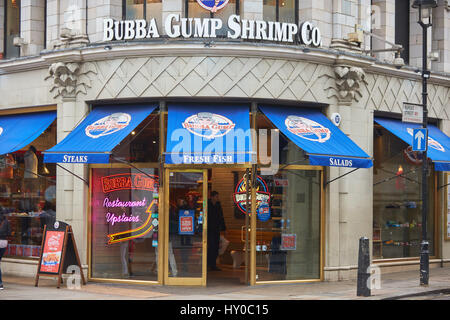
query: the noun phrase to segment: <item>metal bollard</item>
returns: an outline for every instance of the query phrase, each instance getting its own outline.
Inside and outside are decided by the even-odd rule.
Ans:
[[[368,285],[368,280],[371,274],[368,272],[370,265],[369,241],[369,239],[365,237],[361,237],[359,241],[359,248],[358,265],[357,288],[357,296],[363,296],[367,297],[371,295],[371,291]]]

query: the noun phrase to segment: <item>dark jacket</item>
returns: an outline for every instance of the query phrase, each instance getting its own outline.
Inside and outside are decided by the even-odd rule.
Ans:
[[[7,237],[9,237],[11,233],[11,229],[9,221],[4,217],[1,217],[0,215],[0,240],[7,240]]]
[[[207,223],[208,231],[208,238],[213,239],[217,239],[217,242],[220,238],[220,232],[226,231],[226,227],[224,219],[223,212],[221,204],[218,200],[214,206],[210,200],[208,202],[208,225]]]

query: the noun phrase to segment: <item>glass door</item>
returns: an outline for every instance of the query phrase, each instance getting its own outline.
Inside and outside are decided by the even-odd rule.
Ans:
[[[207,170],[175,170],[167,169],[166,173],[165,196],[166,201],[165,211],[167,236],[165,246],[165,261],[164,266],[165,284],[170,285],[197,285],[206,286],[206,254],[207,236],[206,232],[207,228],[207,197],[208,183]]]

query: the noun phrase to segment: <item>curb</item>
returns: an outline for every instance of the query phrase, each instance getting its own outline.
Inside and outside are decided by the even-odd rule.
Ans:
[[[450,294],[450,288],[444,288],[442,289],[438,289],[421,292],[409,294],[402,295],[389,297],[380,299],[381,300],[397,300],[407,298],[417,297],[424,296],[439,294]]]

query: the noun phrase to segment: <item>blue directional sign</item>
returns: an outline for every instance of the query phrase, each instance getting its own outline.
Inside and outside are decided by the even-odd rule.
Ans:
[[[413,129],[413,143],[412,145],[413,151],[418,151],[423,152],[427,150],[428,140],[428,130],[425,128],[419,128],[417,129]]]

